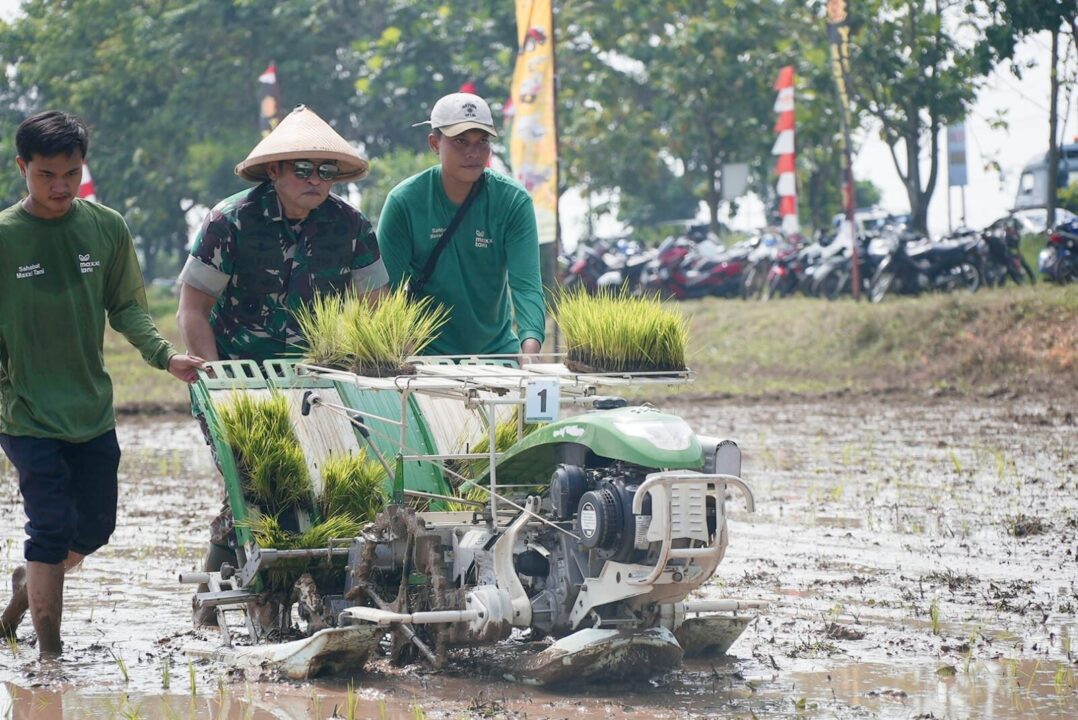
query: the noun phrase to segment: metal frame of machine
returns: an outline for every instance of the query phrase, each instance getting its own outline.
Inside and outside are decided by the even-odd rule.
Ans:
[[[517,367],[509,357],[464,358],[415,358],[415,374],[376,378],[286,361],[267,361],[261,373],[254,363],[233,360],[210,364],[214,377],[203,373],[194,391],[194,407],[205,419],[237,523],[237,566],[217,573],[184,573],[180,582],[205,582],[211,590],[195,595],[196,605],[217,607],[225,647],[216,656],[237,666],[272,668],[291,678],[354,669],[390,632],[396,657],[424,656],[435,665],[444,664],[449,647],[492,644],[522,630],[557,640],[503,669],[501,674],[537,684],[658,672],[676,666],[684,655],[726,651],[763,603],[753,601],[688,599],[689,594],[713,575],[728,545],[725,505],[730,489],[741,493],[752,511],[753,493],[740,477],[740,449],[731,441],[696,436],[680,418],[645,407],[631,408],[619,397],[599,393],[602,388],[623,389],[691,383],[692,373],[575,373],[559,362],[536,362]],[[381,460],[391,481],[392,506],[358,538],[343,538],[324,548],[285,551],[258,547],[243,524],[249,513],[236,463],[221,431],[216,404],[235,391],[284,394],[316,488],[320,463],[332,452],[354,453],[365,447]],[[306,562],[341,579],[334,587],[317,588],[307,574],[274,617],[253,608],[264,595],[264,573],[283,562]],[[453,500],[446,462],[487,459],[484,476],[465,480],[488,490],[488,502],[471,512],[415,511],[408,506],[420,501],[435,509]],[[559,405],[590,409],[523,438],[525,411],[540,385]],[[516,413],[519,441],[506,452],[496,452],[495,428]],[[302,639],[276,643],[292,622],[292,600],[307,623]],[[228,615],[243,612],[249,645],[234,645]],[[484,435],[491,449],[482,453],[470,451]],[[297,517],[300,528],[312,519]]]

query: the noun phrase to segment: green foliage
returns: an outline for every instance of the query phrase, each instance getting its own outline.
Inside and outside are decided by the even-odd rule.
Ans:
[[[371,158],[370,175],[364,180],[364,188],[360,208],[376,227],[387,195],[397,183],[416,174],[436,164],[437,158],[429,151],[416,153],[410,149],[399,149]]]
[[[508,93],[517,50],[514,3],[500,0],[429,4],[406,0],[223,0],[26,0],[22,17],[0,27],[0,123],[10,129],[29,112],[58,106],[86,118],[93,133],[89,157],[100,199],[124,214],[138,243],[148,278],[177,269],[187,240],[186,210],[213,205],[247,186],[232,171],[258,141],[256,78],[271,60],[276,62],[284,110],[305,102],[374,158],[371,178],[360,185],[365,211],[376,219],[388,188],[433,161],[426,147],[427,130],[410,125],[426,118],[435,99],[472,81],[499,116]],[[556,5],[562,186],[578,186],[587,194],[614,191],[620,218],[638,226],[691,214],[702,200],[717,219],[724,163],[749,162],[753,188],[769,193],[774,92],[771,85],[780,67],[793,63],[797,71],[798,169],[806,220],[826,225],[837,203],[840,180],[834,88],[823,27],[823,4],[778,0],[718,0],[714,2],[577,0]],[[885,138],[909,158],[937,155],[927,139],[931,130],[961,117],[973,96],[979,76],[1004,50],[968,52],[977,22],[964,24],[962,38],[922,0],[868,0],[850,7],[859,13],[853,46],[855,126],[865,112],[879,118]],[[1071,3],[1048,0],[989,0],[992,21],[986,37],[999,49],[1044,19],[1034,10],[1042,6],[1065,17]],[[13,204],[25,189],[13,162],[0,167],[0,203]],[[915,198],[926,202],[935,173],[914,178]],[[0,136],[0,155],[13,157],[11,132]],[[943,15],[959,18],[962,5],[943,0]]]
[[[260,398],[252,393],[237,391],[219,411],[226,440],[236,457],[243,481],[245,495],[272,515],[296,504],[309,508],[312,486],[304,455],[292,428],[287,399],[282,395],[274,393],[267,398]]]
[[[1067,186],[1058,190],[1057,194],[1058,202],[1058,207],[1068,210],[1072,212],[1078,213],[1078,183],[1072,183]]]
[[[246,525],[250,530],[253,539],[260,548],[270,548],[280,550],[317,549],[329,547],[331,541],[356,537],[360,533],[363,524],[348,516],[331,517],[301,533],[288,532],[282,529],[276,515],[256,514],[248,518]],[[309,570],[311,566],[308,558],[290,558],[276,563],[264,574],[268,590],[287,590],[291,588],[300,574]]]
[[[603,371],[647,371],[680,370],[685,368],[685,351],[688,339],[687,321],[680,313],[665,306],[655,296],[631,297],[617,293],[604,291],[595,295],[579,292],[565,293],[559,297],[551,313],[564,334],[569,360]]]
[[[428,297],[415,300],[410,298],[404,287],[400,287],[372,301],[351,291],[342,299],[320,298],[309,308],[302,308],[296,314],[308,348],[305,359],[312,364],[347,368],[357,373],[380,375],[395,374],[401,370],[407,357],[421,353],[431,342],[448,319],[448,311]]]
[[[313,364],[325,367],[346,367],[344,314],[345,300],[342,296],[336,294],[328,295],[317,294],[309,304],[301,306],[294,314],[306,347],[305,360]],[[354,302],[358,299],[351,290],[347,294],[348,302]]]
[[[980,36],[975,23],[967,22],[965,0],[942,0],[934,4],[918,0],[867,0],[852,7],[854,36],[850,42],[852,101],[879,124],[881,136],[892,149],[896,169],[907,191],[914,227],[926,232],[928,205],[939,177],[940,157],[938,138],[941,129],[964,119],[984,78],[985,70],[970,42],[962,42],[957,31],[960,22],[964,33]],[[926,175],[922,173],[921,158],[928,159]]]
[[[716,220],[724,162],[749,162],[757,178],[765,178],[771,162],[772,83],[780,67],[796,53],[783,49],[792,18],[805,15],[796,2],[778,11],[773,0],[695,3],[671,2],[638,3],[633,0],[584,0],[563,5],[558,18],[560,95],[559,102],[560,143],[565,184],[595,191],[628,188],[623,204],[663,197],[671,170],[678,174],[697,200],[705,201]]]
[[[319,502],[322,518],[346,517],[362,523],[372,521],[385,505],[386,497],[385,487],[387,476],[385,470],[378,461],[367,456],[365,450],[356,455],[330,455],[321,468],[323,487]]]
[[[502,453],[506,451],[520,440],[546,424],[544,423],[524,423],[522,431],[518,439],[519,419],[519,409],[515,409],[512,417],[497,424],[495,428],[495,453]],[[471,478],[479,478],[485,474],[489,466],[489,459],[478,459],[466,462],[459,473]],[[470,451],[474,453],[488,453],[490,446],[489,437],[485,436],[472,445]],[[470,499],[486,500],[485,493],[480,490],[479,497],[473,497],[474,492],[470,492],[466,497]]]

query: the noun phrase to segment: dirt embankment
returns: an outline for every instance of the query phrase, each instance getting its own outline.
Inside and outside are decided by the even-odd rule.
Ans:
[[[887,298],[882,304],[797,298],[758,303],[713,298],[674,304],[690,318],[689,364],[696,374],[695,385],[649,397],[660,402],[671,392],[682,398],[765,400],[777,397],[824,398],[840,395],[879,395],[1039,396],[1052,397],[1074,393],[1078,387],[1078,284],[1062,287],[1041,283],[1033,287],[990,289],[978,293]],[[157,371],[149,370],[125,342],[106,345],[106,359],[116,386],[117,409],[121,414],[189,413],[186,389]]]
[[[915,394],[1012,395],[1073,393],[1078,384],[1078,286],[1059,287],[1040,284],[1035,287],[995,289],[973,294],[936,295],[913,298],[889,298],[877,305],[849,300],[830,303],[812,299],[798,299],[768,303],[696,303],[693,308],[691,363],[698,376],[696,392],[741,397],[787,395],[812,396],[890,392]]]

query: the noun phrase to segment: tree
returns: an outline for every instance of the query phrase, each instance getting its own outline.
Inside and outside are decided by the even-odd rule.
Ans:
[[[429,150],[418,154],[407,148],[403,148],[371,159],[370,174],[364,183],[360,209],[376,227],[387,195],[397,183],[434,165],[438,161]]]
[[[1058,126],[1059,62],[1059,43],[1061,33],[1069,33],[1078,49],[1078,18],[1073,3],[1060,0],[988,0],[991,21],[978,48],[982,65],[988,67],[1012,57],[1020,39],[1044,31],[1050,34],[1050,54],[1049,69],[1050,87],[1048,172],[1047,205],[1047,227],[1053,227],[1057,203],[1059,152]],[[1021,72],[1017,67],[1011,66],[1016,73]]]
[[[351,3],[355,20],[349,23],[352,36],[347,64],[354,68],[354,89],[349,104],[368,148],[375,154],[403,147],[425,151],[427,132],[410,127],[413,123],[427,119],[434,103],[443,95],[457,91],[465,82],[471,82],[496,112],[508,96],[517,49],[514,3],[503,0],[478,0],[466,4],[456,3],[429,4],[405,0],[363,0]]]
[[[187,238],[185,211],[193,205],[209,205],[248,186],[231,172],[258,140],[255,80],[270,60],[277,63],[284,111],[301,102],[309,105],[351,141],[375,150],[406,142],[420,146],[426,134],[409,126],[429,113],[430,103],[485,66],[503,65],[505,92],[511,67],[499,54],[489,55],[492,35],[515,42],[507,3],[488,0],[488,20],[471,20],[474,5],[456,10],[401,2],[396,22],[412,19],[398,44],[383,43],[382,73],[373,73],[379,56],[364,51],[369,25],[394,8],[373,0],[279,0],[271,4],[242,0],[81,0],[77,2],[27,1],[23,16],[9,25],[0,24],[0,64],[11,69],[0,80],[4,127],[12,127],[27,114],[53,106],[80,114],[92,128],[90,160],[100,198],[125,215],[143,255],[145,274],[152,278],[163,270],[162,261],[181,257]],[[0,197],[9,204],[17,200],[22,188],[14,163],[0,167]],[[424,70],[430,68],[456,69],[439,80]],[[427,77],[428,81],[401,90],[413,77]],[[4,136],[1,148],[11,149],[11,138]],[[367,92],[355,91],[368,80]]]
[[[582,185],[595,192],[629,185],[636,178],[648,178],[654,193],[666,176],[662,168],[688,180],[697,198],[706,202],[713,228],[717,230],[724,163],[749,162],[757,176],[766,176],[771,161],[772,81],[785,59],[775,49],[784,36],[785,19],[772,0],[707,0],[640,3],[629,0],[582,0],[564,5],[558,20],[562,166],[567,185]]]
[[[1078,183],[1071,183],[1064,188],[1060,188],[1057,194],[1058,202],[1058,207],[1069,211],[1078,214]]]
[[[854,39],[851,43],[851,80],[853,100],[879,123],[882,137],[890,149],[893,161],[909,198],[913,227],[926,233],[928,208],[939,174],[939,136],[942,129],[966,116],[986,69],[978,62],[974,44],[960,42],[955,25],[966,7],[964,0],[867,0],[852,8],[861,15],[854,19]],[[976,29],[969,23],[961,27],[966,34],[976,34]],[[927,156],[927,176],[922,173],[921,162]]]

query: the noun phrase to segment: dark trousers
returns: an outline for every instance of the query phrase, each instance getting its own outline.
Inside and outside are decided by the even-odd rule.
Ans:
[[[25,560],[53,564],[62,563],[70,550],[87,556],[106,544],[115,528],[117,505],[117,473],[121,453],[114,429],[86,442],[76,443],[53,439],[0,434],[0,446],[16,468],[27,521],[24,554]]]

